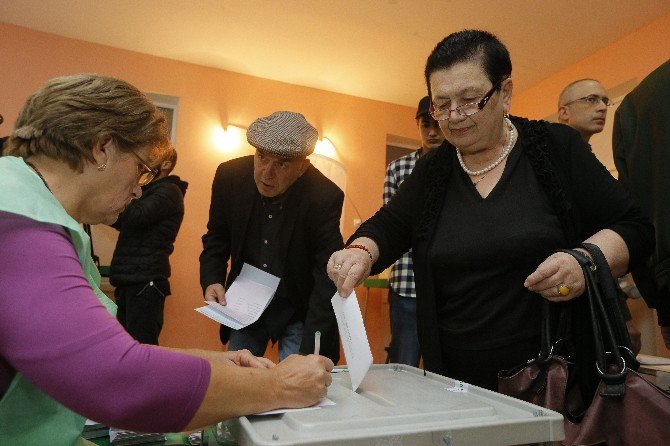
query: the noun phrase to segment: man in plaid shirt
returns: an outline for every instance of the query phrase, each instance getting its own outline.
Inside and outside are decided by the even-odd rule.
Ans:
[[[419,365],[420,355],[417,330],[416,309],[416,296],[411,251],[402,256],[393,266],[391,270],[389,296],[391,337],[391,345],[389,351],[389,362],[394,363],[400,363],[415,366]],[[399,186],[412,171],[418,158],[431,150],[440,146],[445,140],[437,122],[429,115],[430,98],[426,96],[420,100],[416,114],[416,120],[419,131],[422,147],[417,150],[390,163],[387,168],[384,186],[383,199],[385,206],[397,192]]]

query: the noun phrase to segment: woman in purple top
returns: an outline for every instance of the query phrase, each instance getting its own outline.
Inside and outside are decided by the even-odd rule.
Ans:
[[[90,259],[90,243],[79,224],[112,224],[131,199],[141,194],[140,186],[151,181],[157,172],[150,165],[152,150],[169,143],[164,118],[140,91],[123,81],[95,75],[76,75],[53,79],[29,98],[16,122],[7,146],[7,156],[0,159],[0,444],[73,444],[81,432],[85,417],[120,428],[142,431],[169,432],[203,427],[223,419],[283,407],[304,407],[315,403],[326,394],[333,365],[329,359],[315,355],[290,357],[276,366],[267,359],[254,357],[247,351],[225,353],[164,348],[139,344],[127,334],[112,315],[116,307],[98,290],[99,276]]]

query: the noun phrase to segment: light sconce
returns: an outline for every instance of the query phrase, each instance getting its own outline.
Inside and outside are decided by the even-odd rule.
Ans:
[[[337,159],[337,153],[335,148],[331,141],[325,137],[322,139],[317,141],[315,148],[314,153],[333,159]]]
[[[226,129],[219,127],[214,130],[212,137],[212,142],[219,151],[226,153],[234,152],[240,148],[245,140],[245,129],[232,125],[228,125]]]

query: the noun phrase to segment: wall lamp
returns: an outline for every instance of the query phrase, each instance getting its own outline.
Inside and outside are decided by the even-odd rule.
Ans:
[[[330,140],[326,136],[322,139],[317,141],[315,148],[314,153],[333,159],[337,159],[337,152],[334,146]]]
[[[229,153],[237,151],[246,141],[246,129],[233,125],[228,125],[225,129],[221,127],[216,127],[212,135],[212,143],[218,150],[225,153]]]

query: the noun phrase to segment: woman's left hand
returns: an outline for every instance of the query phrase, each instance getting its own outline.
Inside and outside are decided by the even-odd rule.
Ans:
[[[526,278],[524,285],[528,290],[536,292],[549,301],[558,302],[566,301],[579,296],[584,292],[585,283],[582,268],[574,257],[567,253],[559,252],[553,254],[541,263],[535,271]]]
[[[216,354],[219,360],[230,365],[243,366],[241,367],[264,368],[270,368],[275,367],[275,363],[266,358],[254,356],[250,351],[243,349],[244,350],[220,352]]]

